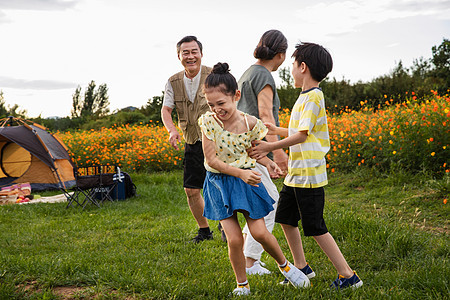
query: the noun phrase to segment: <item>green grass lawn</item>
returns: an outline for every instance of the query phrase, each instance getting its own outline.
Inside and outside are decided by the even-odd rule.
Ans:
[[[226,244],[222,242],[217,231],[217,222],[210,222],[216,238],[198,245],[187,242],[196,234],[196,225],[187,205],[182,186],[182,172],[173,172],[148,175],[132,174],[133,181],[138,186],[138,196],[125,201],[106,203],[100,209],[89,205],[84,211],[76,207],[65,209],[65,203],[0,206],[0,299],[227,299],[236,284],[228,257]],[[328,286],[338,274],[312,238],[303,239],[307,259],[317,274],[309,289],[300,289],[276,284],[283,279],[273,259],[264,253],[262,259],[273,273],[265,276],[249,276],[252,293],[249,299],[448,299],[450,278],[448,225],[449,204],[443,204],[446,188],[435,188],[442,183],[415,177],[403,177],[376,176],[372,174],[330,174],[330,184],[326,188],[327,203],[324,214],[328,227],[351,266],[356,270],[364,282],[363,287],[357,290],[331,291]],[[280,226],[276,224],[274,233],[287,257],[291,257]]]

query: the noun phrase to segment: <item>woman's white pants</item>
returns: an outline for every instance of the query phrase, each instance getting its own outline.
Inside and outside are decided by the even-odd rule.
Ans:
[[[256,167],[252,169],[262,174],[261,177],[262,182],[266,189],[268,193],[275,202],[273,205],[274,209],[264,218],[265,224],[269,232],[272,232],[275,224],[275,214],[279,198],[279,194],[276,186],[273,182],[266,167],[256,162]],[[248,225],[246,224],[242,232],[247,235],[244,246],[244,253],[245,257],[249,257],[256,260],[260,260],[262,254],[264,250],[263,248],[251,235],[248,228]]]

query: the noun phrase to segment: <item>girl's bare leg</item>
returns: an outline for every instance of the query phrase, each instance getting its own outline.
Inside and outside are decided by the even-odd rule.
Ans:
[[[238,283],[242,283],[247,280],[245,266],[245,258],[243,253],[243,249],[244,241],[241,228],[235,212],[233,216],[226,219],[220,221],[225,232],[227,239],[228,248],[229,256],[230,261],[235,274],[236,280]]]
[[[249,229],[251,234],[256,241],[261,244],[266,252],[274,258],[279,265],[285,264],[286,259],[282,252],[280,247],[276,239],[267,229],[263,218],[257,219],[252,219],[248,217],[248,214],[243,214],[246,218]]]

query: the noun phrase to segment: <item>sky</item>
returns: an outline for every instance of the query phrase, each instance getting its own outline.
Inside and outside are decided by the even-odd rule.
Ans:
[[[286,60],[281,67],[291,67],[293,61],[290,57],[296,44],[301,41],[318,43],[329,49],[334,61],[334,68],[328,77],[348,80],[353,83],[359,81],[366,82],[388,73],[401,61],[405,67],[411,66],[414,59],[432,57],[431,48],[450,38],[450,0],[365,0],[331,1],[281,0],[277,1],[259,0],[196,1],[166,0],[160,1],[128,0],[0,0],[0,88],[7,106],[17,105],[31,117],[71,116],[72,96],[79,85],[83,92],[92,80],[98,85],[107,84],[111,112],[129,106],[142,107],[154,96],[161,96],[169,76],[183,69],[176,54],[176,43],[185,35],[195,35],[203,44],[203,65],[213,66],[216,62],[228,62],[233,75],[238,79],[247,68],[255,62],[253,51],[263,33],[271,29],[279,29],[289,41]],[[278,74],[273,72],[276,83],[281,84]]]

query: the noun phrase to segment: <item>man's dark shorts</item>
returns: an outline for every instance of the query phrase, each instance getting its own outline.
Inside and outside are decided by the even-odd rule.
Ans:
[[[183,187],[186,188],[198,189],[202,189],[206,174],[206,171],[204,165],[204,156],[201,141],[198,141],[194,144],[185,143],[185,149],[183,162],[184,170],[184,179]]]
[[[318,236],[328,232],[323,216],[324,202],[325,200],[323,187],[317,188],[300,188],[283,185],[280,196],[276,213],[275,222],[298,227],[299,219],[301,221],[305,236]]]

